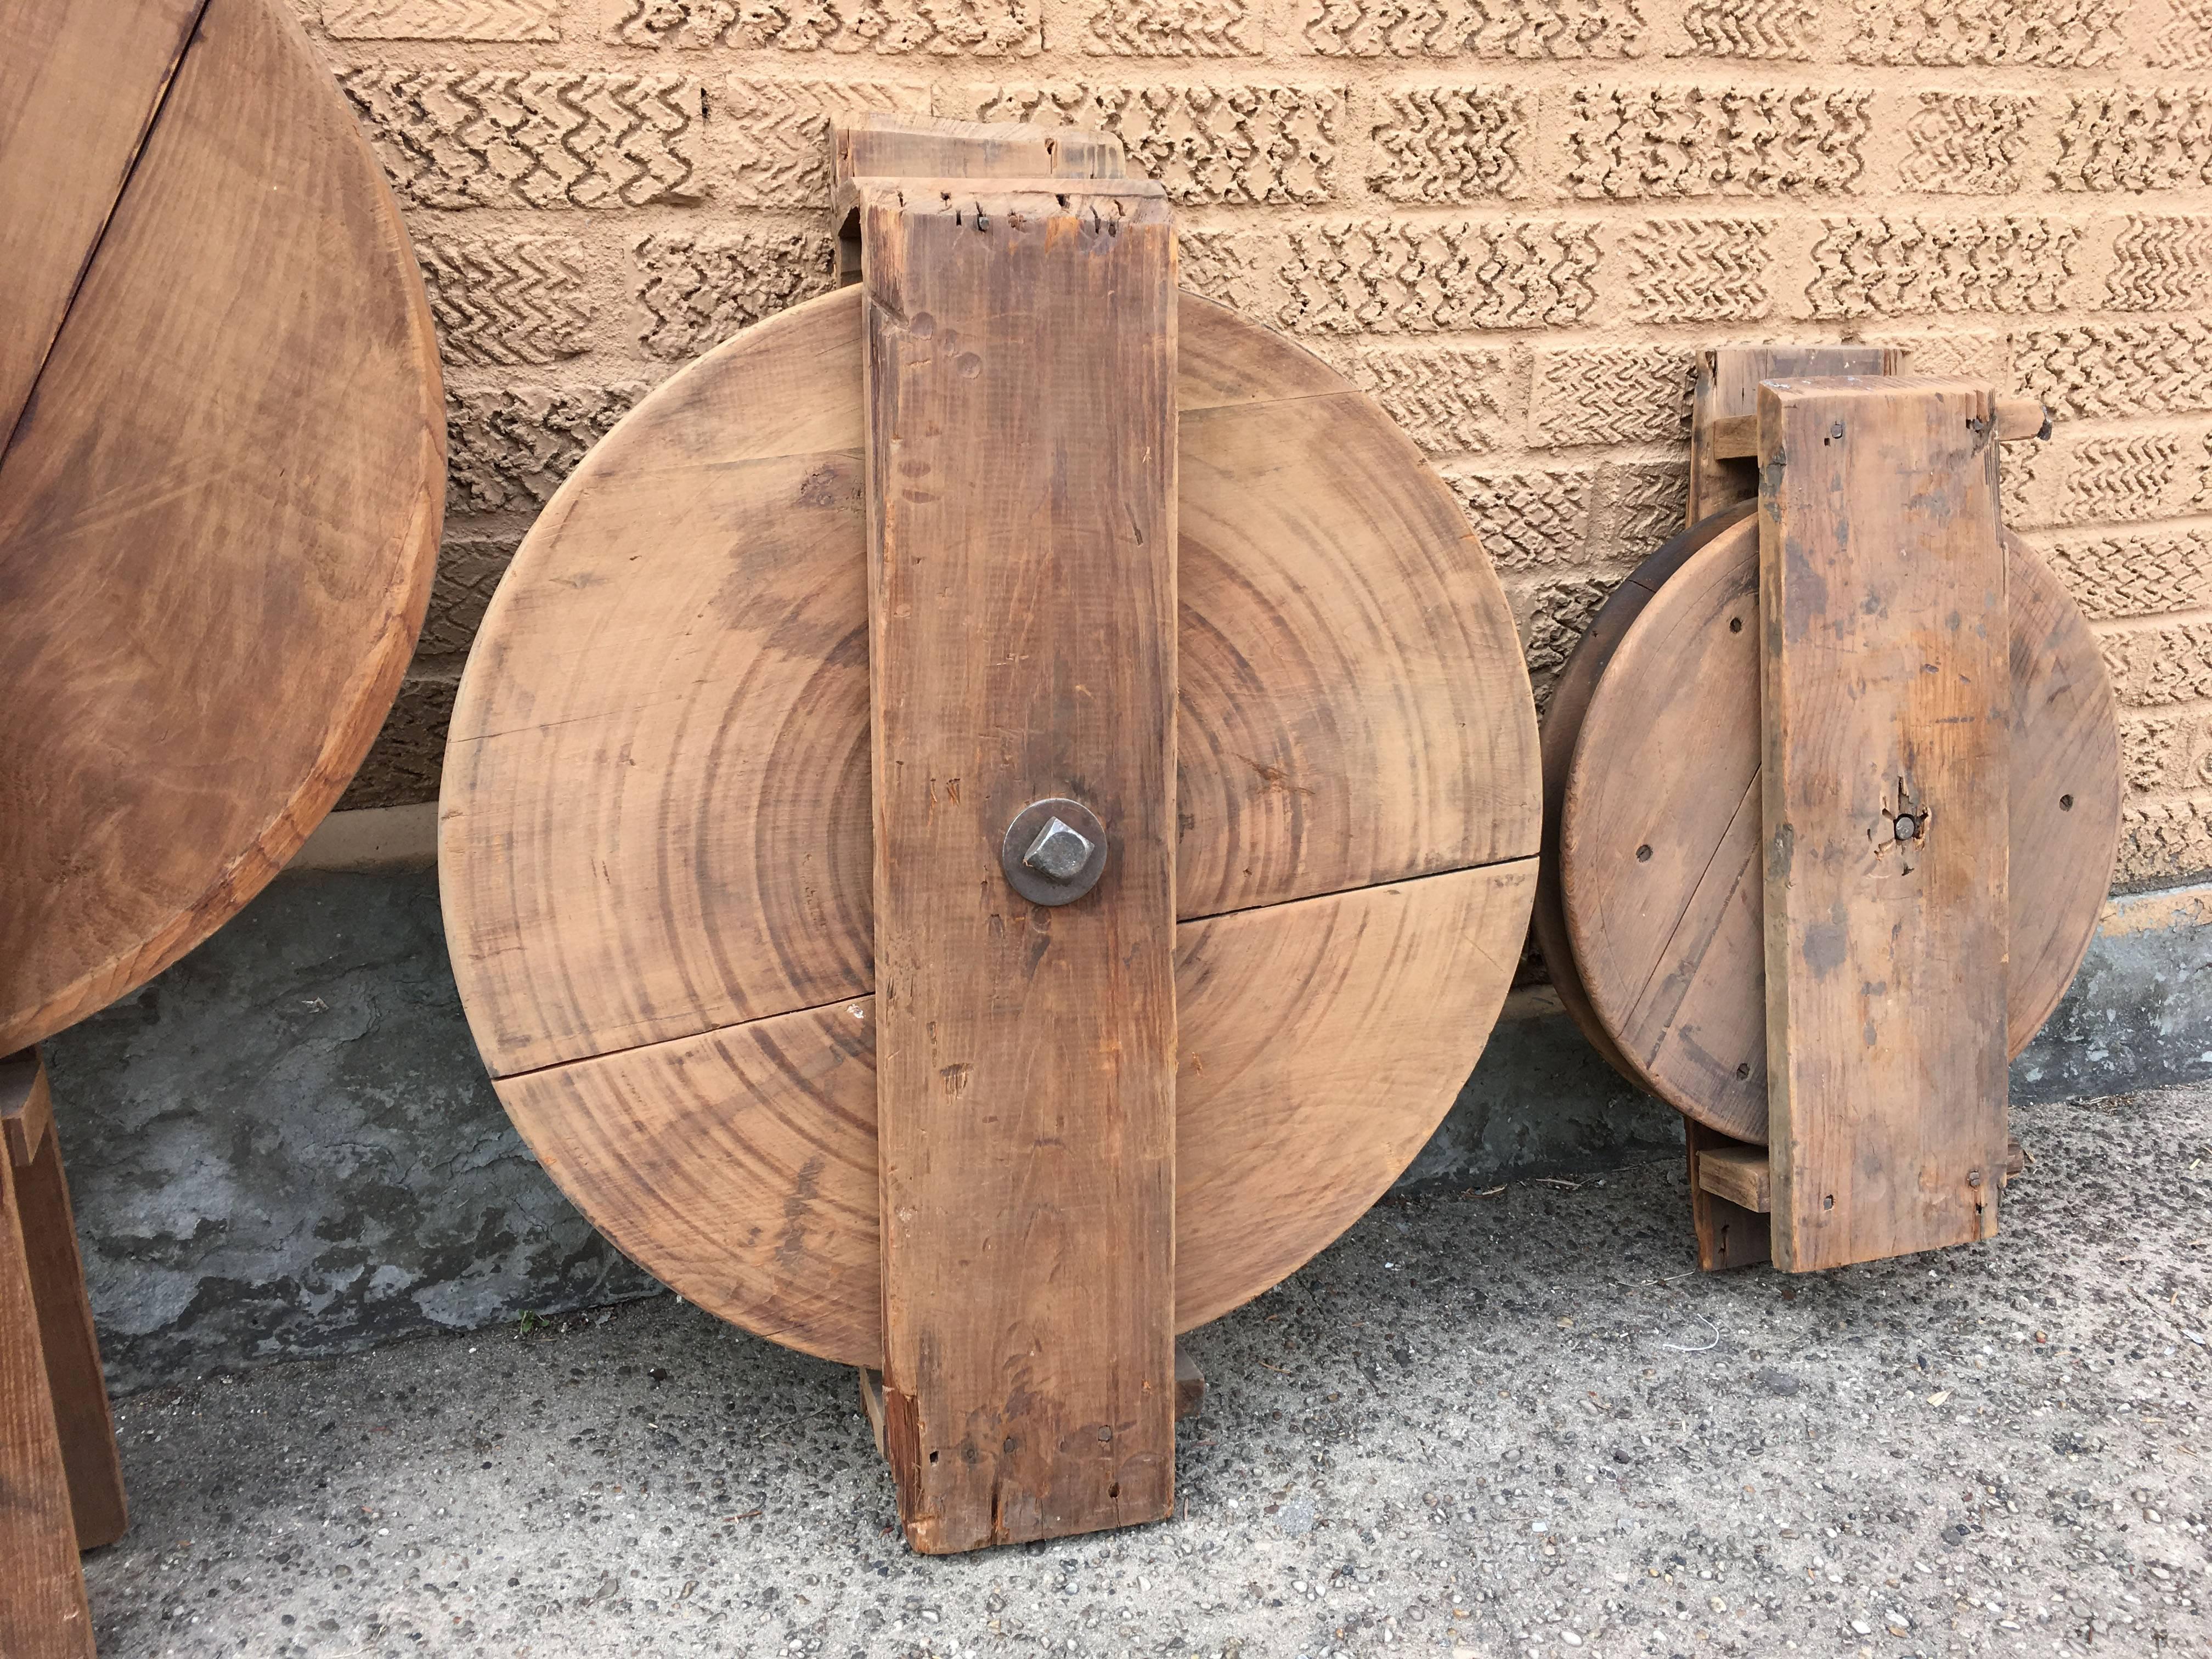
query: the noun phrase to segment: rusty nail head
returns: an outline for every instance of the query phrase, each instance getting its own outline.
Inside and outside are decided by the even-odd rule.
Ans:
[[[1899,841],[1908,840],[1914,835],[1916,829],[1915,820],[1910,815],[1899,815],[1895,819],[1893,828],[1894,837]]]

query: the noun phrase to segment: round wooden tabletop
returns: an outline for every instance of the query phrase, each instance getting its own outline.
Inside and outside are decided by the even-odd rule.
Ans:
[[[205,937],[257,892],[333,803],[368,748],[397,689],[427,604],[442,508],[444,427],[435,342],[421,282],[390,191],[349,108],[281,0],[0,0],[0,218],[9,235],[9,321],[0,337],[0,1054],[39,1041],[141,983]]]
[[[509,1113],[563,1189],[627,1253],[701,1306],[793,1347],[860,1365],[880,1357],[860,299],[850,288],[756,325],[659,388],[591,453],[542,514],[491,605],[459,690],[441,796],[441,885],[456,974],[477,1042]],[[1180,307],[1177,1328],[1191,1328],[1280,1280],[1359,1216],[1417,1154],[1470,1071],[1510,981],[1534,887],[1540,809],[1536,736],[1522,661],[1504,595],[1450,495],[1380,410],[1319,360],[1217,306],[1185,295]]]
[[[1759,523],[1747,504],[1708,520],[1659,550],[1602,606],[1546,716],[1547,786],[1557,788],[1556,838],[1548,844],[1541,944],[1562,996],[1626,1077],[1703,1123],[1737,1139],[1762,1143],[1767,1135],[1759,697]],[[2087,951],[2110,883],[2122,797],[2116,708],[2095,637],[2056,578],[2022,542],[2008,535],[2013,701],[2008,1010],[2008,1052],[2018,1054],[2057,1006]]]

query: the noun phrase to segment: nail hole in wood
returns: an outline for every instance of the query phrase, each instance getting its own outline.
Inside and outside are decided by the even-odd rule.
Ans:
[[[1739,634],[1742,631],[1743,623],[1741,617],[1730,618],[1729,628],[1731,634]]]
[[[1748,1062],[1740,1063],[1735,1071],[1735,1075],[1739,1079],[1747,1079],[1750,1073],[1750,1066]]]
[[[2062,811],[2070,811],[2074,803],[2074,799],[2070,793],[2062,795],[2059,802]]]
[[[1829,1194],[1825,1197],[1823,1206],[1824,1210],[1832,1210],[1835,1204],[1834,1195]]]
[[[1637,849],[1636,856],[1638,862],[1648,862],[1652,855],[1652,848],[1648,844],[1644,844]]]

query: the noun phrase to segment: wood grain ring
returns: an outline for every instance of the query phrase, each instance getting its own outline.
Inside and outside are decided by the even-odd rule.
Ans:
[[[480,1048],[514,1121],[571,1197],[623,1249],[701,1306],[795,1348],[863,1365],[879,1354],[862,428],[858,290],[844,290],[750,328],[657,390],[601,442],[547,507],[491,605],[456,705],[441,799],[441,884],[456,975]],[[1179,305],[1180,526],[1177,1328],[1200,1324],[1279,1280],[1357,1218],[1417,1152],[1464,1080],[1507,989],[1533,890],[1540,807],[1534,724],[1510,611],[1452,496],[1377,407],[1315,357],[1188,295]]]
[[[1758,522],[1741,507],[1691,529],[1638,569],[1619,622],[1596,629],[1571,671],[1590,685],[1577,722],[1546,737],[1571,755],[1557,813],[1557,912],[1547,961],[1566,960],[1584,1008],[1626,1076],[1702,1123],[1739,1139],[1766,1139],[1763,915],[1759,873]],[[2101,910],[2117,844],[2121,792],[2116,709],[2095,637],[2054,576],[2019,538],[2008,536],[2014,697],[2008,1051],[2017,1055],[2057,1005],[2085,954]]]

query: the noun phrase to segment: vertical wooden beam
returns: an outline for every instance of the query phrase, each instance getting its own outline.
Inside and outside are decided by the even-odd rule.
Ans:
[[[0,1059],[0,1139],[15,1169],[16,1206],[80,1550],[112,1544],[127,1530],[128,1518],[111,1408],[97,1347],[59,1144],[53,1128],[49,1080],[35,1049]]]
[[[2009,679],[2006,563],[1999,538],[1994,398],[1968,381],[1901,379],[1768,381],[1760,387],[1763,775],[1773,1257],[1778,1267],[1802,1272],[1992,1237],[2007,1141],[2006,989]]]
[[[1737,345],[1714,347],[1699,354],[1693,375],[1691,428],[1691,475],[1687,520],[1690,525],[1759,493],[1753,447],[1717,443],[1717,436],[1740,422],[1756,422],[1758,384],[1768,379],[1899,374],[1905,367],[1906,352],[1901,348],[1871,345]]]
[[[909,1540],[933,1553],[1161,1519],[1172,1509],[1174,1099],[1173,890],[1176,576],[1175,241],[1157,185],[1066,181],[980,185],[908,179],[860,186],[868,438],[879,1125],[885,1309],[884,1437]],[[1080,800],[1104,827],[1105,873],[1086,896],[1054,908],[1025,902],[1001,871],[1001,841],[1025,805],[1048,796]]]
[[[81,1569],[68,1476],[60,1446],[43,1347],[14,1158],[0,1151],[0,1653],[10,1659],[92,1659],[95,1647]]]

